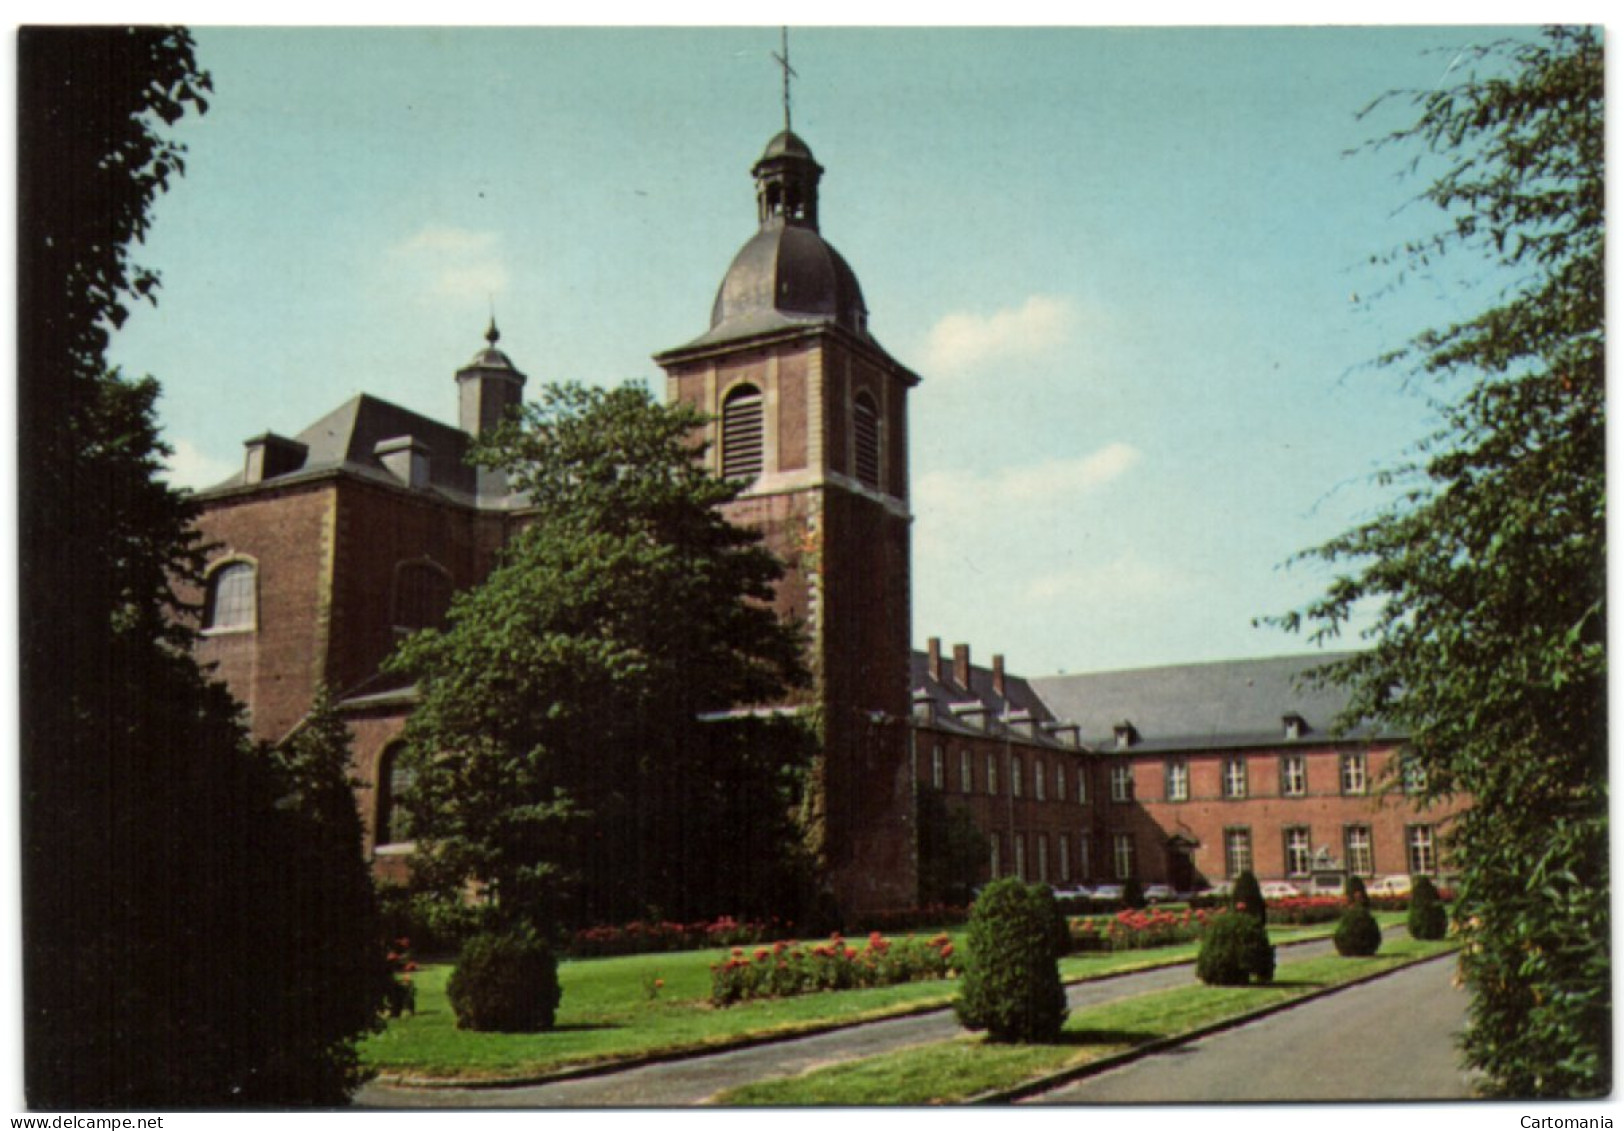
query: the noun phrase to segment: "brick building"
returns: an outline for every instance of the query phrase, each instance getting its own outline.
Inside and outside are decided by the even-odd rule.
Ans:
[[[1304,846],[1333,845],[1367,872],[1436,867],[1424,837],[1433,824],[1375,789],[1396,748],[1384,735],[1323,740],[1335,704],[1289,689],[1297,661],[1029,680],[971,664],[968,647],[912,653],[907,397],[920,381],[873,337],[857,275],[818,230],[819,166],[805,142],[787,130],[772,139],[756,166],[757,229],[736,256],[717,292],[706,332],[658,355],[669,399],[693,404],[714,417],[709,454],[718,473],[750,482],[728,516],[759,531],[787,565],[776,607],[805,626],[813,688],[778,708],[817,711],[825,734],[811,798],[829,890],[848,909],[906,906],[916,899],[915,782],[939,789],[967,808],[987,836],[993,871],[1061,882],[1129,875],[1179,884],[1226,876],[1248,861],[1265,877],[1296,875]],[[276,743],[298,728],[319,685],[332,688],[351,727],[368,850],[381,874],[402,877],[413,846],[394,801],[406,783],[396,756],[415,693],[379,670],[400,636],[443,619],[452,593],[483,580],[526,509],[500,476],[465,464],[469,443],[521,400],[525,377],[499,348],[494,320],[483,349],[455,374],[459,419],[456,428],[362,394],[290,438],[268,433],[247,441],[242,472],[200,495],[202,537],[211,546],[199,651],[245,704],[255,736]]]

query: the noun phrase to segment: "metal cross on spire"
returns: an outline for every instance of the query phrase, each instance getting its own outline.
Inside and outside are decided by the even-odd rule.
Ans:
[[[791,131],[791,77],[799,77],[790,64],[787,31],[787,26],[781,28],[781,52],[772,53],[772,57],[780,64],[783,72],[783,96],[785,131]]]

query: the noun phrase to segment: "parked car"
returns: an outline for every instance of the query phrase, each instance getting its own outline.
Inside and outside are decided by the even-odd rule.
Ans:
[[[1371,896],[1408,896],[1412,891],[1413,887],[1412,878],[1408,875],[1399,874],[1387,876],[1367,887],[1367,894]]]
[[[1169,885],[1160,883],[1154,883],[1144,887],[1144,897],[1148,903],[1172,902],[1180,898],[1178,893]]]
[[[1067,886],[1052,886],[1053,897],[1057,900],[1087,899],[1093,897],[1094,889],[1085,884],[1080,883]]]
[[[1297,898],[1302,896],[1302,891],[1294,885],[1281,881],[1270,881],[1260,885],[1261,894],[1267,900]]]
[[[1110,883],[1096,886],[1091,897],[1098,900],[1120,900],[1124,898],[1126,888],[1121,884]]]

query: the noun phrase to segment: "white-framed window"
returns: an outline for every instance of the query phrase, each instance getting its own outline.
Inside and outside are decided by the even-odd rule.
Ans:
[[[1113,838],[1115,878],[1119,880],[1126,880],[1134,877],[1136,864],[1134,839],[1131,833],[1116,833]]]
[[[1012,836],[1014,856],[1014,874],[1023,880],[1027,878],[1026,843],[1025,833],[1014,833]]]
[[[1349,752],[1341,755],[1341,775],[1342,793],[1349,795],[1361,795],[1367,793],[1367,767],[1365,754],[1361,752]]]
[[[1288,754],[1282,756],[1280,764],[1281,776],[1281,796],[1296,797],[1305,796],[1307,792],[1306,769],[1306,760],[1303,754]]]
[[[207,577],[202,629],[207,632],[252,631],[257,627],[257,579],[255,566],[251,562],[240,560],[230,560],[214,569]]]
[[[751,384],[740,384],[729,390],[724,399],[721,416],[721,459],[722,479],[754,481],[764,469],[765,434],[763,397],[760,389]]]
[[[1037,801],[1046,801],[1046,768],[1042,760],[1035,760],[1033,777],[1034,795]]]
[[[960,750],[959,765],[959,782],[960,792],[969,793],[973,791],[973,778],[972,755],[968,747]]]
[[[1058,874],[1060,882],[1065,883],[1071,879],[1071,869],[1070,840],[1068,834],[1060,833],[1057,841],[1058,855]]]
[[[1130,763],[1120,763],[1111,767],[1111,798],[1113,802],[1129,802],[1133,800],[1134,796],[1133,767]]]
[[[986,788],[987,794],[996,796],[999,791],[997,765],[996,757],[992,754],[988,754],[986,760]]]
[[[1253,859],[1250,827],[1226,828],[1224,834],[1226,877],[1232,880],[1244,872],[1253,870]]]
[[[1344,830],[1344,847],[1345,865],[1350,874],[1362,876],[1370,876],[1374,874],[1373,848],[1370,827],[1363,825],[1349,825]]]
[[[1433,825],[1412,825],[1407,828],[1406,836],[1408,851],[1409,872],[1413,875],[1435,875],[1438,869],[1438,863]]]
[[[1076,799],[1079,806],[1088,804],[1087,789],[1087,772],[1079,765],[1076,777]]]
[[[1224,761],[1223,769],[1223,794],[1225,798],[1242,799],[1247,796],[1247,766],[1244,758],[1235,758]]]
[[[1312,858],[1310,829],[1303,827],[1292,827],[1284,830],[1286,867],[1288,875],[1295,877],[1310,875]]]
[[[880,488],[881,470],[881,436],[880,415],[872,397],[865,391],[857,394],[853,406],[854,443],[855,447],[855,467],[858,481],[864,486],[876,490]]]
[[[931,764],[931,783],[933,788],[939,791],[945,789],[945,751],[939,743],[932,747]]]
[[[1189,800],[1189,763],[1182,759],[1173,759],[1166,763],[1166,800],[1170,802],[1182,802]]]
[[[1000,877],[1002,871],[1001,860],[1002,854],[1000,834],[993,833],[989,835],[989,849],[990,871],[991,878],[995,879]]]
[[[1037,873],[1036,879],[1042,883],[1047,883],[1049,879],[1049,841],[1046,833],[1038,833],[1036,837],[1035,850],[1036,855]]]
[[[1019,757],[1012,756],[1010,760],[1011,793],[1014,798],[1023,798],[1024,784],[1023,780],[1024,776],[1022,762]]]
[[[1064,763],[1058,761],[1055,768],[1056,786],[1055,790],[1057,801],[1065,802],[1067,795],[1067,787],[1065,767]]]
[[[1091,874],[1090,859],[1090,839],[1088,833],[1085,829],[1078,837],[1078,848],[1079,878],[1086,880]]]

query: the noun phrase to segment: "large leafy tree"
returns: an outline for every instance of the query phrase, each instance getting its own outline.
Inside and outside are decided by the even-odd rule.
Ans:
[[[201,672],[189,653],[193,634],[174,584],[195,579],[200,558],[189,500],[165,484],[154,412],[157,382],[127,379],[105,365],[105,348],[131,302],[155,295],[156,277],[133,262],[156,196],[183,170],[183,150],[165,132],[187,111],[203,112],[208,84],[185,30],[157,28],[24,28],[19,36],[19,239],[22,833],[26,1087],[32,1105],[62,1108],[342,1102],[357,1081],[354,1040],[377,1017],[364,980],[344,981],[379,953],[370,939],[340,955],[304,944],[322,924],[352,918],[365,929],[367,908],[312,871],[359,854],[359,841],[322,838],[322,821],[300,795],[320,774],[300,774],[249,747],[232,698]]]
[[[1423,333],[1385,360],[1439,380],[1442,426],[1390,480],[1402,490],[1385,512],[1308,554],[1345,569],[1322,599],[1284,621],[1331,637],[1364,612],[1374,613],[1367,649],[1331,673],[1353,692],[1348,716],[1380,719],[1408,733],[1407,761],[1425,774],[1427,799],[1466,794],[1472,805],[1453,825],[1449,860],[1462,878],[1456,912],[1465,942],[1460,965],[1473,996],[1465,1052],[1496,1095],[1602,1095],[1611,1085],[1606,706],[1603,258],[1603,49],[1595,30],[1554,28],[1531,42],[1505,42],[1463,56],[1460,82],[1414,95],[1415,120],[1375,144],[1419,147],[1421,167],[1436,170],[1422,194],[1448,217],[1433,238],[1403,248],[1400,261],[1475,255],[1481,273],[1509,281],[1477,316]]]
[[[499,916],[552,926],[560,916],[575,921],[660,912],[674,915],[745,909],[782,897],[783,868],[794,839],[790,821],[800,731],[792,723],[724,717],[743,705],[771,702],[803,678],[798,631],[776,618],[769,601],[781,567],[753,534],[728,522],[717,508],[737,497],[741,485],[718,480],[698,464],[694,436],[702,418],[685,406],[662,407],[638,386],[606,390],[563,384],[480,444],[475,459],[505,471],[533,508],[488,580],[454,601],[447,628],[410,637],[392,663],[417,680],[423,698],[407,729],[416,782],[402,802],[412,814],[418,876],[452,895],[477,884]]]

